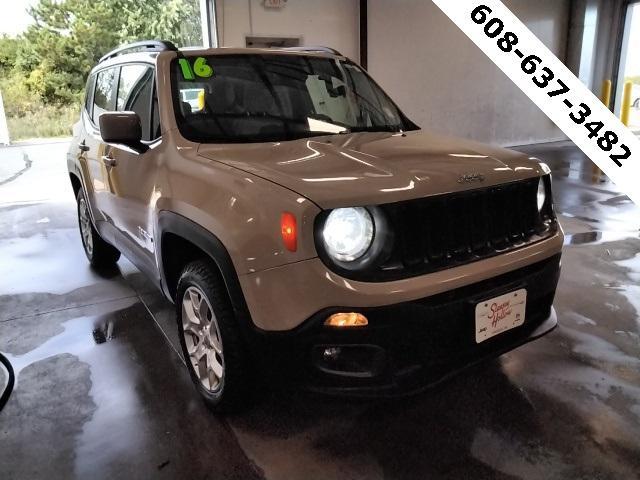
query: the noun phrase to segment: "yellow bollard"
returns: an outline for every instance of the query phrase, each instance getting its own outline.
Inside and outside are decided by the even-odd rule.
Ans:
[[[608,108],[610,107],[612,84],[611,80],[604,80],[602,87],[601,100],[604,105]]]
[[[610,108],[612,87],[612,81],[607,79],[603,81],[601,95],[601,100],[606,108]],[[592,171],[593,178],[594,183],[606,180],[602,177],[603,173],[597,165],[593,164]]]
[[[632,95],[632,90],[633,84],[630,80],[624,84],[622,101],[621,120],[624,125],[629,126],[630,118],[631,107]]]

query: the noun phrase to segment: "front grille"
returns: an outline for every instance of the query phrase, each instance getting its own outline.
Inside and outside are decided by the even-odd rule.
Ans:
[[[545,176],[547,200],[540,213],[537,207],[537,196],[538,178],[530,179],[497,186],[394,203],[379,206],[388,220],[394,238],[393,245],[385,258],[366,272],[361,272],[360,278],[370,281],[386,281],[420,275],[486,258],[528,245],[554,234],[557,228],[551,197],[550,178]]]

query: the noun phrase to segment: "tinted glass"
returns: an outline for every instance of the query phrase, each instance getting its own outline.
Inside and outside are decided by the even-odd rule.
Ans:
[[[159,111],[157,95],[155,87],[153,92],[152,113],[152,118],[151,129],[152,139],[159,138],[161,134],[161,130],[159,116]]]
[[[174,102],[180,131],[186,138],[201,142],[244,142],[275,141],[329,134],[363,131],[395,131],[416,129],[415,125],[408,121],[383,91],[354,63],[328,58],[293,55],[268,54],[264,55],[223,55],[204,57],[188,57],[181,62],[175,61],[172,72]]]
[[[141,78],[149,69],[147,66],[141,65],[125,65],[121,67],[117,98],[117,110],[120,111],[126,110],[124,107],[127,102],[130,104],[128,100],[131,95],[135,95],[134,87],[138,84]]]
[[[111,68],[98,72],[96,79],[95,92],[94,97],[92,117],[95,124],[98,125],[98,119],[100,114],[106,111],[113,111],[115,108],[115,94],[118,68]]]
[[[92,110],[93,100],[93,96],[95,84],[95,75],[92,75],[88,78],[85,95],[85,108],[89,116],[91,116]]]
[[[117,98],[117,111],[132,111],[138,114],[140,118],[142,129],[142,140],[151,140],[151,100],[153,89],[153,68],[141,65],[124,65],[121,69]]]

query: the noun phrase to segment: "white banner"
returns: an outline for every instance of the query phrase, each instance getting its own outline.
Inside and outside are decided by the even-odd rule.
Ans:
[[[562,131],[618,186],[618,188],[640,206],[640,141],[518,18],[500,0],[432,0]],[[528,119],[520,119],[525,125]]]
[[[0,144],[10,145],[10,140],[9,133],[7,125],[5,113],[2,96],[0,91]]]

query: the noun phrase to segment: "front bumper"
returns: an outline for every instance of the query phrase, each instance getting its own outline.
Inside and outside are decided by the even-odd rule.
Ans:
[[[335,394],[366,396],[394,395],[414,392],[441,381],[452,374],[485,359],[495,357],[547,333],[556,326],[557,320],[552,306],[560,271],[560,253],[550,258],[517,270],[477,283],[426,298],[380,307],[359,308],[339,307],[325,309],[310,318],[299,327],[289,332],[254,332],[254,351],[268,360],[269,368],[263,374],[273,381],[277,379],[292,379],[312,390]],[[475,340],[474,308],[477,303],[521,288],[527,288],[527,304],[524,324],[478,344]],[[342,330],[324,327],[325,318],[338,311],[353,311],[362,313],[369,319],[369,326]]]
[[[288,332],[300,328],[302,324],[317,313],[334,306],[364,308],[412,302],[422,298],[431,297],[490,279],[542,261],[561,252],[564,236],[560,229],[556,234],[546,239],[495,256],[427,274],[388,282],[365,282],[347,279],[329,270],[319,258],[315,258],[239,276],[240,285],[250,321],[258,330]]]

